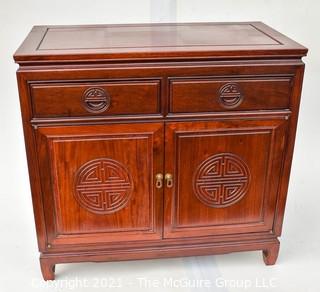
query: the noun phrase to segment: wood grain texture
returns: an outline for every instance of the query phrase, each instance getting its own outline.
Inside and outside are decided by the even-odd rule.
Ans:
[[[121,82],[94,82],[78,83],[74,82],[66,83],[39,83],[31,83],[30,87],[33,104],[34,117],[65,117],[96,115],[116,115],[155,114],[160,113],[160,81],[131,81],[126,80]],[[88,90],[100,90],[102,99],[92,94],[88,96]],[[101,109],[94,110],[94,107],[90,108],[90,103],[102,104]]]
[[[265,264],[272,265],[277,259],[291,167],[302,86],[304,67],[301,57],[307,53],[307,49],[261,23],[244,23],[155,24],[147,25],[49,26],[35,27],[13,57],[20,65],[17,75],[33,205],[42,273],[45,280],[54,279],[55,264],[88,261],[110,261],[226,253],[238,251],[261,250]],[[78,36],[70,39],[70,34]]]
[[[13,56],[19,64],[34,63],[74,62],[103,61],[109,62],[113,60],[140,60],[155,59],[159,60],[178,59],[187,57],[197,59],[244,58],[267,57],[271,58],[278,57],[300,57],[306,55],[307,49],[264,24],[260,22],[245,22],[241,23],[190,23],[168,24],[140,24],[118,25],[72,26],[40,26],[34,27],[25,41]]]
[[[153,187],[154,174],[162,171],[162,143],[163,127],[159,122],[146,125],[140,124],[135,125],[123,124],[100,126],[84,126],[39,128],[36,132],[38,143],[40,175],[42,187],[48,195],[43,198],[48,236],[47,243],[52,249],[56,245],[119,241],[155,239],[160,239],[162,234],[161,213],[161,197],[158,190]],[[79,202],[79,195],[75,185],[78,181],[78,173],[87,163],[91,163],[91,169],[87,169],[82,196],[83,200]],[[104,166],[93,167],[95,162],[106,160],[112,162],[108,168]],[[113,204],[117,204],[117,196],[120,200],[122,196],[128,196],[120,207],[112,210]],[[120,189],[119,184],[123,179],[127,179],[129,189]],[[110,204],[111,212],[103,212],[105,204]],[[129,179],[123,178],[125,174]]]
[[[240,121],[234,120],[227,122],[199,122],[169,123],[166,128],[166,156],[165,167],[166,171],[174,174],[175,184],[174,188],[165,190],[165,214],[165,237],[180,237],[249,232],[272,231],[279,178],[283,155],[285,135],[287,128],[285,118],[278,120],[252,121]],[[202,176],[205,180],[204,182],[194,181],[197,168],[214,155],[227,155],[235,157],[247,166],[246,180],[250,180],[241,200],[220,208],[215,208],[204,203],[194,194],[200,189],[206,193],[209,201],[219,200],[219,191],[226,199],[241,186],[241,178],[245,175],[233,166],[223,167],[225,174],[222,178],[220,163],[204,165]],[[222,182],[223,177],[227,180]]]
[[[210,79],[199,78],[195,79],[170,80],[170,106],[169,111],[174,113],[222,111],[231,110],[255,110],[278,109],[289,109],[289,98],[291,90],[291,77],[269,77],[260,79],[256,77],[250,78],[235,78],[233,74],[232,79],[224,78],[218,79],[214,78]]]

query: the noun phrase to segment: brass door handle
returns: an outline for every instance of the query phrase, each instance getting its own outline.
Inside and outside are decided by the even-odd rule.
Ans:
[[[155,176],[156,181],[155,185],[157,189],[158,188],[159,189],[163,187],[163,174],[159,173]]]
[[[169,173],[168,172],[165,176],[166,184],[167,188],[171,188],[173,185],[173,175]]]

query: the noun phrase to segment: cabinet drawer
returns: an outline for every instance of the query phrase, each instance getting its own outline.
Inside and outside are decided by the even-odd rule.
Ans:
[[[151,114],[160,113],[160,80],[151,80],[149,81],[128,81],[106,82],[88,82],[78,83],[74,82],[50,83],[34,83],[30,85],[31,94],[33,106],[33,115],[38,118],[47,117],[67,117],[95,115],[123,115],[146,114]]]
[[[240,110],[260,110],[283,109],[289,108],[289,103],[291,88],[291,77],[271,77],[266,78],[229,78],[183,79],[171,79],[170,84],[170,104],[169,112],[177,113],[190,112],[204,112],[217,111]]]

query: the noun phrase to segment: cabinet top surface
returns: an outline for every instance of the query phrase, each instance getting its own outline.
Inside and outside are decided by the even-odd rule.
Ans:
[[[264,24],[260,22],[240,23],[188,23],[166,24],[139,24],[117,25],[92,25],[70,26],[35,26],[17,51],[14,56],[15,61],[19,63],[42,62],[74,62],[124,60],[154,60],[185,59],[189,58],[202,59],[244,58],[277,57],[300,57],[306,55],[307,49]]]

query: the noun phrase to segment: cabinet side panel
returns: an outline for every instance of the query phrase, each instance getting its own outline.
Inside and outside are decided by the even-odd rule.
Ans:
[[[28,165],[29,176],[32,198],[36,230],[37,233],[38,247],[41,252],[45,249],[46,237],[46,232],[44,216],[43,203],[41,192],[41,187],[40,182],[38,161],[36,149],[35,144],[35,139],[33,129],[30,123],[32,116],[32,109],[29,94],[27,81],[23,73],[21,73],[18,69],[17,74],[17,79],[19,91],[20,103],[23,126],[24,135],[26,152]]]
[[[303,81],[304,71],[305,65],[302,63],[303,64],[297,67],[296,74],[293,80],[293,88],[290,100],[290,108],[292,112],[289,122],[289,130],[287,136],[284,161],[283,160],[282,172],[279,190],[278,194],[278,198],[275,216],[274,225],[274,231],[277,236],[281,235],[285,207],[286,203],[289,180],[293,155],[295,140],[299,110],[301,94]]]

